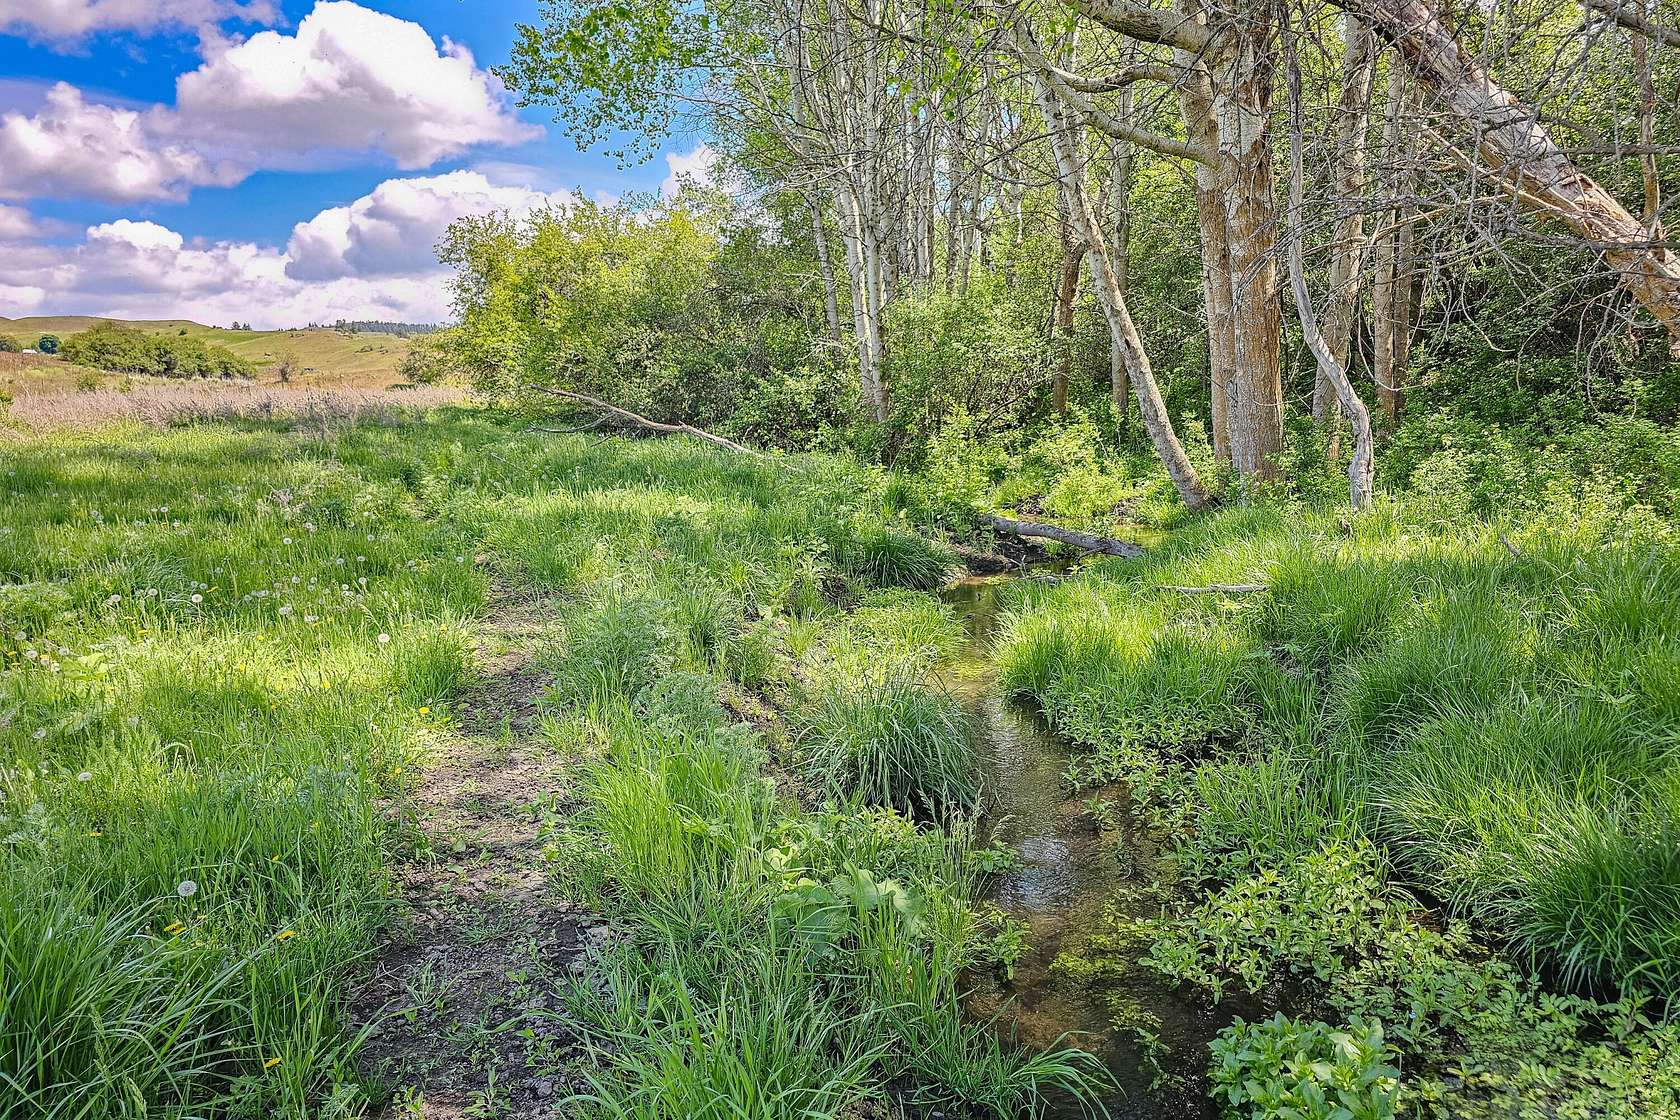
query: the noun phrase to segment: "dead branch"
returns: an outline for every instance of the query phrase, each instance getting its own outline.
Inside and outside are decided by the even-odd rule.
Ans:
[[[1086,552],[1135,558],[1143,554],[1143,549],[1136,544],[1068,529],[1048,524],[1019,521],[992,514],[990,521],[993,529],[1026,538],[1046,539],[1081,549]]]
[[[597,398],[577,392],[536,385],[527,385],[530,389],[599,410],[629,421],[642,428],[663,433],[692,435],[729,450],[756,458],[767,458],[763,453],[686,423],[670,424],[655,421]]]

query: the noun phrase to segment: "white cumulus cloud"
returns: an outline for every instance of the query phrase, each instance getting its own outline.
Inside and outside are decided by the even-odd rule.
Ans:
[[[296,226],[285,248],[244,241],[193,241],[154,221],[121,219],[89,227],[79,242],[65,247],[38,240],[13,241],[0,255],[0,315],[12,307],[127,318],[189,318],[204,322],[250,321],[261,329],[348,318],[436,322],[450,317],[449,272],[437,264],[431,248],[453,218],[496,211],[525,214],[547,206],[566,206],[574,196],[496,184],[478,172],[453,172],[445,175],[388,180],[346,206],[331,208]],[[18,207],[0,209],[0,223]]]
[[[287,274],[297,280],[328,280],[346,276],[381,276],[412,272],[435,264],[434,248],[452,221],[463,216],[505,212],[519,217],[550,206],[565,207],[573,198],[568,192],[547,193],[520,186],[498,186],[480,172],[457,171],[437,176],[388,180],[347,206],[331,208],[295,226],[287,247]]]
[[[30,212],[22,207],[0,203],[0,244],[37,235],[40,231],[40,226]]]
[[[177,81],[176,132],[224,139],[234,146],[247,145],[254,160],[266,153],[380,152],[408,171],[424,167],[478,144],[507,144],[529,139],[540,131],[515,119],[498,79],[477,67],[469,50],[445,38],[440,46],[421,25],[365,8],[348,0],[319,3],[291,35],[267,30],[229,48]]]
[[[12,112],[0,115],[0,198],[42,197],[67,193],[117,201],[180,197],[190,186],[212,184],[231,185],[247,173],[225,160],[213,160],[185,142],[167,138],[168,114],[163,109],[135,110],[87,102],[77,88],[61,82],[48,89],[44,103],[35,114]]]
[[[661,184],[661,194],[667,198],[675,197],[684,181],[690,181],[699,186],[716,186],[718,153],[707,144],[703,142],[688,153],[667,153],[665,157],[668,168],[668,174]]]
[[[422,26],[342,0],[319,3],[291,34],[265,30],[241,42],[220,45],[200,67],[177,78],[175,105],[135,109],[94,103],[65,82],[52,87],[39,110],[0,115],[0,198],[74,196],[119,201],[181,197],[194,186],[235,184],[258,169],[301,169],[333,165],[361,155],[387,158],[403,169],[419,169],[480,144],[515,144],[541,132],[514,117],[498,79],[477,67],[469,51],[445,39],[440,46]]]
[[[74,40],[97,31],[129,31],[148,33],[166,29],[206,27],[230,19],[269,25],[278,17],[272,0],[250,0],[242,3],[235,0],[0,0],[0,32],[23,35],[39,40],[56,41]]]

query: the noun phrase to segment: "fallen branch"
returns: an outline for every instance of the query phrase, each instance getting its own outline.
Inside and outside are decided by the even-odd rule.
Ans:
[[[670,424],[655,421],[586,394],[538,385],[526,386],[547,395],[564,399],[606,412],[646,429],[671,434],[685,434],[692,435],[734,452],[757,458],[766,458],[763,453],[701,429],[684,423]]]
[[[1161,585],[1160,589],[1189,595],[1251,593],[1269,590],[1269,584],[1261,583],[1239,583],[1235,584],[1213,584],[1202,586]]]
[[[1087,552],[1128,557],[1142,556],[1143,549],[1136,544],[1041,523],[1025,522],[993,515],[990,519],[993,529],[1021,537],[1046,539],[1081,549]]]

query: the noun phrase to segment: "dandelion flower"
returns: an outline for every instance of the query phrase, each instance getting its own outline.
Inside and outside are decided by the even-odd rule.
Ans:
[[[198,891],[198,886],[195,881],[188,879],[179,883],[176,889],[176,893],[183,898],[187,898],[193,896]]]
[[[285,942],[297,936],[294,930],[287,928],[276,935],[275,940],[281,942]]]
[[[429,706],[421,706],[418,710],[419,714],[424,715],[429,714],[430,709]]]
[[[87,834],[88,837],[93,838],[98,838],[102,836],[102,832],[99,830],[90,830]]]
[[[185,926],[181,921],[177,920],[164,927],[163,933],[172,934],[176,934],[184,930]]]
[[[282,1063],[281,1057],[276,1056],[268,1059],[262,1064],[265,1070],[273,1068]]]

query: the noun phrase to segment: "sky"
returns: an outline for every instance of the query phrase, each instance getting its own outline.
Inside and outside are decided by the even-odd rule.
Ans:
[[[517,23],[536,21],[536,0],[0,0],[0,316],[85,314],[127,318],[175,318],[273,329],[344,318],[439,322],[449,319],[448,273],[435,262],[434,245],[454,217],[498,211],[522,214],[582,197],[609,202],[632,191],[673,190],[678,174],[705,178],[710,151],[694,137],[676,137],[647,164],[622,169],[611,156],[577,150],[546,108],[519,109],[489,69],[507,60]]]

